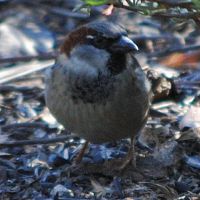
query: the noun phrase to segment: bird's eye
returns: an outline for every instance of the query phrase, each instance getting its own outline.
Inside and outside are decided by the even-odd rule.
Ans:
[[[106,40],[106,39],[102,37],[98,37],[95,39],[95,43],[98,44],[104,44]]]

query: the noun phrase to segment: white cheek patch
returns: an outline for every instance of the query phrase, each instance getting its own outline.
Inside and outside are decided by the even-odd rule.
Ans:
[[[84,59],[80,59],[77,55],[73,53],[70,57],[66,56],[65,54],[61,54],[58,58],[58,61],[61,65],[66,71],[81,75],[86,74],[84,73],[90,74],[94,74],[96,70],[88,65],[88,64]]]
[[[72,50],[72,51],[69,58],[67,59],[70,64],[70,66],[73,66],[73,68],[77,68],[77,69],[81,68],[81,70],[96,71],[101,70],[105,70],[108,68],[106,67],[109,57],[110,59],[110,54],[106,51],[105,50],[96,48],[91,45],[80,45],[76,47]]]
[[[79,74],[81,76],[87,75],[90,76],[95,76],[97,75],[97,71],[96,68],[94,68],[89,64],[83,60],[75,56],[74,55],[73,59],[70,59],[68,63],[68,69],[72,72]]]

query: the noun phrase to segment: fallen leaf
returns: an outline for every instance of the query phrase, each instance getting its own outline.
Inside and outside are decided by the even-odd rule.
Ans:
[[[194,68],[198,66],[197,65],[200,60],[200,51],[196,52],[188,53],[173,53],[163,58],[160,62],[162,64],[168,67],[177,68],[187,65],[187,64],[191,66],[190,67]]]

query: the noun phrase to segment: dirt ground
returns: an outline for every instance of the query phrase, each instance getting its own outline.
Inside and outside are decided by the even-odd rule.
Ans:
[[[167,200],[200,200],[200,121],[199,89],[200,85],[200,30],[192,20],[182,22],[172,19],[150,18],[120,9],[115,9],[111,16],[103,16],[100,8],[93,8],[90,16],[82,13],[74,13],[72,10],[76,1],[38,1],[34,3],[29,1],[16,1],[4,4],[0,2],[0,128],[0,199],[5,200],[13,199],[58,200],[112,199],[129,200],[154,200],[158,199]],[[103,18],[122,24],[128,31],[130,37],[136,42],[140,49],[136,56],[152,84],[155,94],[147,123],[143,131],[138,135],[135,146],[136,168],[130,165],[122,171],[118,170],[118,165],[124,160],[130,144],[129,139],[98,145],[90,144],[81,164],[74,165],[73,160],[85,141],[72,135],[59,124],[51,115],[45,105],[44,94],[45,83],[44,85],[45,68],[53,64],[59,46],[68,32],[79,25],[99,18]]]

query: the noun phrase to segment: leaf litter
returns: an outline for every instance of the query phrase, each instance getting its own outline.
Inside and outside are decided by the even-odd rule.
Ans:
[[[188,22],[178,25],[173,21],[169,22],[156,19],[148,19],[142,16],[122,10],[112,10],[112,14],[106,17],[102,15],[98,8],[93,8],[94,15],[90,17],[79,13],[72,14],[71,11],[78,1],[71,1],[67,0],[62,2],[38,1],[36,3],[20,1],[15,2],[7,1],[7,6],[2,8],[0,16],[3,34],[7,34],[9,41],[9,46],[0,37],[0,42],[5,48],[0,50],[1,71],[0,76],[6,72],[6,78],[0,88],[0,168],[1,172],[0,181],[0,195],[1,199],[114,199],[122,199],[126,200],[137,199],[199,199],[200,187],[199,171],[200,167],[199,126],[199,60],[198,56],[199,30]],[[128,30],[129,34],[140,47],[140,53],[136,55],[146,72],[154,87],[155,96],[152,105],[149,118],[145,128],[138,138],[136,144],[137,170],[130,165],[123,171],[118,171],[117,167],[124,159],[130,143],[126,139],[112,143],[97,145],[91,144],[83,158],[83,162],[74,167],[73,160],[84,141],[72,135],[62,128],[50,114],[45,105],[44,96],[44,69],[32,71],[26,75],[22,75],[20,66],[28,65],[30,57],[25,61],[23,56],[43,55],[56,50],[59,45],[63,40],[66,33],[80,24],[94,19],[94,17],[118,21],[125,25]],[[17,70],[14,72],[21,75],[16,77],[11,76],[9,69]],[[9,57],[15,57],[9,63],[2,62]],[[43,60],[35,58],[37,62],[42,65]],[[44,60],[52,59],[51,54],[48,58],[44,56]],[[189,41],[194,41],[189,49]],[[38,32],[41,37],[37,37]]]

